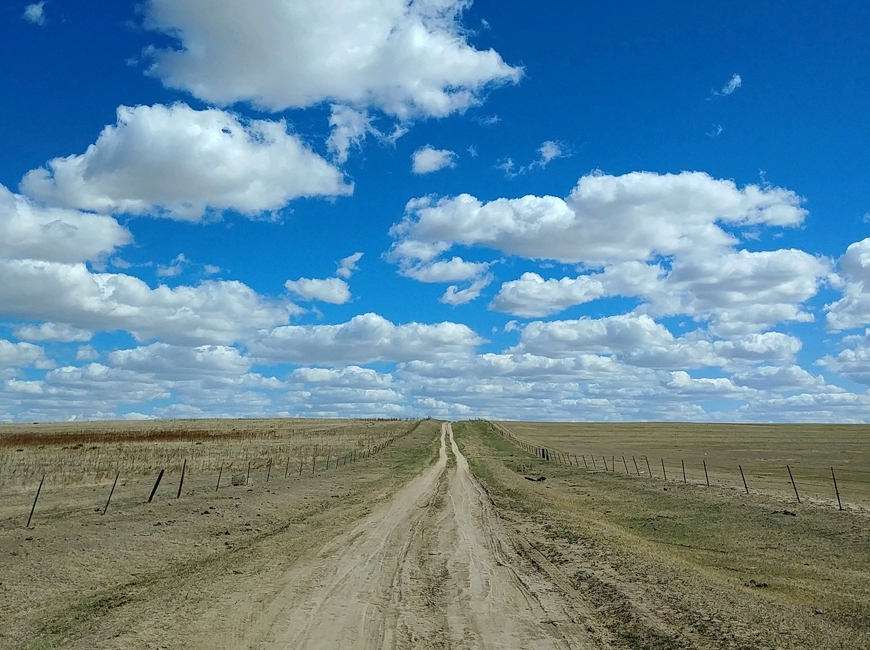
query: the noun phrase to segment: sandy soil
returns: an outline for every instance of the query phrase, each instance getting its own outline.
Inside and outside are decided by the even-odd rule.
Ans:
[[[349,648],[558,648],[583,647],[583,635],[569,625],[556,624],[567,617],[559,597],[504,542],[504,534],[487,498],[469,471],[468,463],[455,445],[450,424],[442,425],[439,461],[405,487],[393,500],[323,548],[314,559],[277,576],[254,597],[262,606],[252,626],[250,613],[241,607],[230,622],[237,634],[201,638],[198,647],[221,648],[306,648],[311,650]],[[455,462],[448,467],[448,439]],[[264,592],[274,594],[269,600],[259,600]]]

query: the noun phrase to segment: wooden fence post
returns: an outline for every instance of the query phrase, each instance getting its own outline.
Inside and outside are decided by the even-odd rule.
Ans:
[[[651,469],[649,461],[648,456],[645,456],[646,463],[648,468],[649,477],[652,478]]]
[[[632,456],[632,458],[636,471],[636,475],[639,476],[639,469],[636,460],[635,456]]]
[[[592,460],[593,464],[593,470],[596,471],[597,471],[597,466],[596,464],[594,455],[591,454],[590,456]]]
[[[303,468],[303,464],[304,460],[300,454],[300,461],[299,472],[299,476],[301,476]]]
[[[743,472],[742,467],[739,463],[738,467],[740,471],[744,486],[746,494],[749,494],[749,492],[747,484],[744,473]]]
[[[629,470],[628,470],[626,461],[624,455],[622,455],[622,458],[625,469],[627,475],[629,474]]]
[[[184,459],[182,472],[179,484],[177,495],[177,499],[179,499],[181,495],[185,475],[186,467],[186,459]]]
[[[606,464],[606,458],[603,454],[602,456],[602,459],[604,463],[605,471],[609,471]]]
[[[797,500],[800,505],[801,501],[796,485],[791,472],[789,465],[787,465],[787,468],[790,479],[794,489]]]
[[[165,471],[164,469],[161,469],[148,499],[148,503],[151,503],[160,483]]]
[[[707,470],[706,461],[702,460],[705,474],[706,485],[709,489],[710,483],[708,474]]]
[[[285,479],[287,478],[289,473],[290,458],[288,455],[285,471]]]
[[[44,482],[45,474],[43,474],[42,478],[39,485],[29,516],[26,526],[26,528],[29,528],[31,523],[32,517],[35,510],[36,504],[38,500]]]
[[[116,476],[108,498],[106,504],[102,513],[102,515],[105,515],[110,503],[114,490],[118,480],[119,474],[119,470],[116,474]]]
[[[270,456],[267,469],[267,475],[266,480],[267,484],[269,482],[272,464],[272,459]]]
[[[681,461],[683,480],[684,484],[686,484],[687,483],[686,476],[685,468],[684,459],[681,459]]]
[[[661,463],[663,471],[663,476],[665,481],[667,481],[665,466],[663,458],[661,458]]]
[[[843,509],[837,484],[836,479],[834,472],[834,468],[831,466],[831,472],[837,498],[839,511],[842,511]]]
[[[222,471],[224,463],[222,461],[220,468],[216,486],[216,493],[219,489],[222,473]]]
[[[585,469],[588,470],[588,464],[585,457],[585,454],[583,454],[582,457],[583,457],[584,465]]]

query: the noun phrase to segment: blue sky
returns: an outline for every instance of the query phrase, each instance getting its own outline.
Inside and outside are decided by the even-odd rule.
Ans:
[[[0,421],[223,416],[417,416],[584,420],[855,421],[870,420],[870,128],[870,8],[866,3],[678,2],[640,8],[637,2],[554,2],[532,12],[528,3],[450,0],[208,2],[199,0],[93,3],[49,0],[3,4],[0,21]]]

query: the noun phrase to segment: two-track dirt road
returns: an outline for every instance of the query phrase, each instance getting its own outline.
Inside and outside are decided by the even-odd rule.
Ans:
[[[570,621],[559,592],[528,567],[508,544],[488,498],[470,473],[468,463],[455,444],[450,423],[442,426],[440,455],[436,464],[405,487],[392,501],[370,515],[347,535],[330,542],[314,559],[273,578],[270,599],[258,598],[261,604],[255,615],[240,609],[232,638],[203,639],[203,647],[308,649],[391,648],[569,648],[593,647]],[[275,590],[275,582],[283,583],[284,587]],[[455,462],[447,462],[452,452]]]

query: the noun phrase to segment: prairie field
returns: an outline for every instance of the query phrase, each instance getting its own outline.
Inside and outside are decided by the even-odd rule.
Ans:
[[[576,591],[618,648],[870,648],[870,510],[867,506],[867,427],[632,424],[565,424],[475,421],[456,424],[457,436],[475,474],[506,521],[532,541]],[[831,465],[851,478],[839,486],[844,498],[844,511],[838,509],[829,473]],[[522,442],[564,453],[559,462],[547,461],[523,449]],[[798,504],[784,467],[790,463],[803,498]],[[746,495],[736,464],[746,469],[750,493]],[[707,490],[702,465],[706,457],[712,486]],[[685,458],[688,482],[683,484],[680,459]],[[661,472],[661,457],[666,461],[667,482]],[[639,461],[640,477],[635,471],[631,455]],[[592,468],[591,454],[597,455],[597,469]],[[645,465],[648,454],[652,476]]]
[[[555,449],[576,456],[582,465],[584,455],[589,468],[612,470],[615,461],[615,473],[649,475],[663,479],[662,460],[669,480],[683,481],[682,467],[685,463],[687,483],[706,485],[705,462],[711,486],[727,489],[745,490],[740,473],[742,467],[749,491],[794,494],[787,467],[791,470],[801,498],[837,505],[831,471],[833,467],[844,506],[870,508],[870,425],[790,424],[622,423],[547,423],[499,422],[516,435],[532,444]]]
[[[283,473],[288,461],[297,466],[301,460],[310,464],[316,457],[322,463],[348,453],[362,453],[408,429],[408,423],[396,420],[202,419],[128,422],[115,421],[18,425],[0,425],[0,491],[11,492],[30,488],[45,475],[47,486],[101,485],[112,481],[117,474],[126,481],[155,476],[160,469],[166,469],[167,476],[179,474],[186,459],[186,475],[194,479],[204,474],[216,476],[222,465],[228,479],[232,472],[247,471],[248,462],[256,472],[267,467],[270,462]]]
[[[864,481],[867,456],[863,427],[744,427],[654,424],[618,425],[305,419],[74,423],[0,427],[0,649],[120,649],[126,648],[261,649],[569,648],[611,650],[675,650],[862,649],[870,647],[870,515]],[[845,505],[840,512],[824,478],[834,465]],[[784,466],[791,465],[803,501],[795,499]],[[535,447],[547,447],[560,462],[537,457]],[[744,491],[736,465],[743,465],[751,493]],[[701,462],[707,463],[711,486],[707,489]],[[25,525],[44,476],[31,523]],[[148,501],[161,469],[164,474],[152,500]]]
[[[232,598],[254,588],[244,580],[246,574],[262,575],[324,542],[389,496],[432,461],[434,433],[440,425],[423,421],[375,420],[275,420],[197,420],[11,425],[0,427],[0,648],[95,647],[148,647],[156,637],[173,647],[198,647],[198,639],[177,636],[167,642],[163,629],[191,621],[183,611],[203,613],[220,593]],[[156,630],[145,620],[130,622],[147,611],[153,621],[163,621]],[[44,479],[29,528],[26,524],[43,474]],[[160,470],[165,470],[152,502],[148,500]]]

